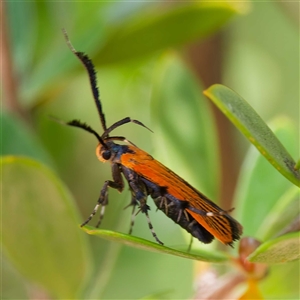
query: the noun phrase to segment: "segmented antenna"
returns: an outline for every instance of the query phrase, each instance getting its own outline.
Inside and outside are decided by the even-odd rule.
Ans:
[[[78,120],[73,120],[66,123],[65,124],[65,125],[72,126],[79,128],[80,128],[93,134],[104,147],[107,148],[106,144],[104,142],[97,132],[90,127],[90,126],[85,123],[81,122]]]
[[[61,125],[71,126],[83,129],[84,130],[91,133],[96,137],[99,142],[103,146],[107,149],[107,145],[105,144],[103,140],[97,132],[88,125],[85,123],[81,122],[78,120],[74,120],[67,122],[65,122],[52,116],[49,116],[50,118],[58,123],[63,124]]]
[[[95,69],[93,64],[91,60],[86,54],[82,52],[78,52],[73,46],[71,43],[67,33],[65,29],[62,29],[64,36],[68,46],[73,53],[77,56],[82,63],[86,69],[88,73],[91,87],[94,99],[100,118],[102,126],[104,131],[107,129],[106,124],[105,116],[102,110],[102,106],[101,104],[99,91],[97,85],[97,79]]]
[[[131,119],[130,117],[126,117],[126,118],[120,120],[111,125],[110,127],[106,129],[102,135],[102,138],[105,139],[109,136],[109,133],[118,127],[127,123],[131,122],[141,126],[147,129],[152,132],[154,132],[151,129],[146,126],[141,122],[137,120]]]

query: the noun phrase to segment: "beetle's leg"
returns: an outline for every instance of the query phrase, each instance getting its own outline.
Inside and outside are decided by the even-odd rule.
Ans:
[[[124,187],[124,183],[121,175],[121,171],[118,165],[116,164],[112,164],[112,173],[113,181],[109,180],[105,181],[105,182],[100,192],[100,196],[99,197],[96,205],[93,211],[85,222],[82,223],[81,226],[82,227],[89,223],[89,222],[97,212],[100,206],[101,206],[101,210],[99,220],[96,225],[96,227],[99,227],[101,223],[104,216],[105,211],[105,207],[108,203],[108,187],[110,187],[116,189],[121,193]]]
[[[135,214],[138,214],[140,212],[144,213],[146,215],[148,226],[154,238],[159,244],[163,245],[163,244],[159,239],[154,229],[150,218],[148,212],[150,209],[150,208],[146,203],[146,198],[139,200],[139,204],[140,203],[138,212]]]
[[[148,226],[152,234],[155,239],[159,244],[163,245],[163,244],[158,238],[155,232],[149,216],[148,211],[150,208],[147,204],[147,199],[149,192],[149,190],[146,185],[139,177],[136,173],[124,167],[123,166],[122,171],[125,177],[128,182],[130,189],[132,193],[132,200],[131,204],[135,206],[136,204],[134,203],[139,203],[139,209],[137,213],[136,212],[136,216],[140,211],[146,215]],[[132,225],[131,227],[131,232],[132,230]]]
[[[130,189],[131,193],[131,202],[126,206],[123,208],[125,209],[131,206],[133,207],[132,210],[130,226],[128,234],[130,234],[131,236],[132,233],[135,221],[136,214],[135,212],[136,206],[138,203],[135,197],[135,196],[134,192]]]
[[[191,237],[189,245],[187,250],[188,254],[191,250],[193,242],[193,235],[191,235]]]
[[[148,212],[150,209],[150,208],[147,204],[147,193],[144,192],[145,188],[144,184],[142,183],[137,182],[133,181],[130,181],[129,184],[135,196],[135,198],[139,203],[139,211],[137,212],[141,212],[140,211],[146,215],[148,226],[154,238],[159,244],[163,245],[163,244],[159,239],[157,236],[156,232],[155,232],[149,216]]]
[[[129,206],[133,206],[131,218],[131,221],[129,230],[129,234],[131,235],[133,230],[133,227],[135,222],[135,218],[136,216],[135,211],[137,203],[132,193],[132,199],[130,204],[129,205]]]
[[[131,192],[131,196],[132,196],[130,204],[125,207],[126,208],[130,206],[132,206],[133,207],[131,217],[131,219],[129,231],[130,236],[132,233],[135,221],[135,219],[137,215],[141,210],[140,208],[137,213],[135,213],[136,207],[139,203],[139,207],[141,207],[141,205],[139,201],[138,202],[136,194],[134,191],[131,187],[130,181],[129,183],[129,187]],[[139,198],[141,194],[143,196],[143,192],[139,191]],[[139,185],[139,188],[141,189],[144,187],[141,185]],[[146,197],[147,199],[147,193],[145,193]]]
[[[149,228],[152,234],[155,239],[159,244],[163,245],[163,242],[160,241],[154,229],[149,216],[148,211],[149,209],[150,211],[150,209],[148,205],[146,205],[147,207],[148,208],[143,211],[144,210],[140,210],[144,213],[145,213],[147,220]]]
[[[138,213],[135,213],[136,206],[138,203],[135,192],[131,187],[130,182],[133,181],[137,181],[138,179],[138,178],[137,174],[130,170],[125,167],[122,167],[122,171],[127,181],[128,181],[129,187],[131,194],[131,201],[124,209],[129,208],[127,207],[133,206],[130,225],[129,232],[129,234],[132,234],[133,228],[135,222],[135,218],[137,214]]]

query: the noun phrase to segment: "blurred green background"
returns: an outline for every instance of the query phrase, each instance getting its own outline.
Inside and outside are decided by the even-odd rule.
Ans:
[[[202,94],[203,89],[214,83],[224,83],[245,98],[266,122],[277,119],[277,126],[290,126],[292,130],[291,146],[284,143],[294,157],[299,156],[296,140],[299,135],[299,3],[281,1],[271,2],[256,1],[232,4],[224,2],[171,3],[163,2],[90,2],[6,1],[2,6],[2,61],[2,155],[18,155],[30,157],[42,163],[46,167],[35,166],[32,174],[17,168],[4,181],[14,192],[9,194],[14,200],[7,210],[3,207],[4,220],[10,219],[9,237],[16,236],[19,240],[4,244],[2,299],[80,298],[119,299],[138,299],[148,295],[162,293],[162,297],[173,299],[187,299],[193,295],[194,263],[184,259],[132,249],[86,235],[76,227],[91,213],[104,181],[111,178],[109,166],[98,162],[95,153],[96,139],[82,131],[62,126],[51,120],[50,115],[66,121],[80,119],[101,133],[101,128],[85,70],[66,45],[61,29],[65,27],[75,48],[88,54],[95,64],[103,107],[108,125],[126,116],[139,120],[152,129],[153,133],[131,123],[116,130],[115,135],[123,135],[176,172],[225,208],[230,208],[233,200],[242,224],[248,218],[249,226],[245,228],[245,234],[260,238],[257,227],[264,216],[254,222],[243,207],[239,207],[239,199],[245,197],[242,186],[251,164],[249,157],[257,154],[248,153],[248,162],[244,160],[250,144],[240,134],[209,102]],[[45,186],[43,174],[47,174],[63,194],[73,229],[66,229],[64,214],[59,208],[59,196],[54,200],[53,187],[45,188],[43,205],[39,209],[56,213],[43,217],[53,224],[43,232],[51,248],[51,230],[61,233],[61,249],[56,252],[62,264],[68,260],[61,277],[75,277],[61,286],[57,283],[51,289],[51,277],[39,280],[19,262],[25,260],[27,268],[40,262],[23,241],[32,239],[33,232],[21,230],[26,218],[38,207],[30,194],[24,197],[18,184]],[[265,282],[262,290],[266,297],[293,297],[298,294],[295,288],[299,275],[298,262],[289,264],[285,272],[275,267],[273,281]],[[123,210],[131,199],[127,192],[120,194],[111,190],[109,204],[101,227],[128,233],[131,209]],[[170,247],[185,247],[190,239],[161,212],[156,212],[150,198],[152,223],[160,239]],[[271,194],[274,186],[280,187],[269,197],[280,198],[292,185],[279,175],[268,182],[268,173],[256,172],[257,180],[266,184],[255,191],[262,201]],[[138,214],[132,234],[151,240],[151,234],[144,216]],[[272,293],[271,285],[287,273],[296,275],[290,283],[291,289]],[[30,213],[16,215],[12,212],[28,205],[32,206]],[[26,249],[20,258],[11,248],[22,250],[23,245]],[[40,217],[40,223],[30,225],[33,231],[45,220]],[[66,243],[74,235],[75,242]],[[80,247],[76,252],[73,245]],[[3,203],[10,200],[3,197]]]

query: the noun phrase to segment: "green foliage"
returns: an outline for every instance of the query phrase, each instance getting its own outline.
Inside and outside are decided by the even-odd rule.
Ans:
[[[172,169],[194,186],[196,186],[212,199],[218,199],[217,191],[214,184],[219,181],[219,156],[215,128],[211,111],[202,94],[202,90],[195,78],[174,53],[169,53],[159,60],[154,71],[154,75],[155,81],[153,87],[151,102],[151,109],[153,124],[153,129],[155,133],[153,136],[154,145],[160,145],[160,148],[154,149],[155,157],[159,160],[163,160],[167,166],[172,166]],[[171,155],[167,149],[172,149]],[[171,111],[175,112],[171,114],[167,114]],[[207,170],[211,170],[208,175]]]
[[[296,163],[288,152],[257,113],[253,110],[251,106],[238,95],[228,88],[221,85],[214,85],[204,92],[206,96],[210,98],[218,107],[230,120],[249,140],[274,167],[293,183],[300,187],[300,172],[295,169]]]
[[[204,37],[213,32],[214,32],[233,16],[238,11],[232,6],[225,3],[216,4],[207,2],[201,3],[189,3],[185,5],[171,6],[167,9],[160,10],[155,9],[141,13],[130,19],[126,22],[112,28],[111,32],[108,34],[106,42],[98,53],[95,59],[95,63],[103,64],[118,63],[124,61],[146,56],[169,47],[179,46],[187,42]]]
[[[245,235],[255,236],[263,240],[266,238],[264,232],[269,229],[270,223],[264,228],[264,222],[269,215],[277,221],[287,220],[284,222],[291,222],[291,219],[285,217],[285,211],[289,205],[288,203],[283,211],[277,209],[276,216],[274,210],[285,193],[292,188],[297,188],[291,185],[289,181],[282,177],[273,167],[256,149],[252,148],[248,153],[241,171],[235,197],[235,204],[240,203],[237,207],[237,214],[245,228]],[[273,133],[278,136],[281,140],[284,139],[290,142],[285,143],[291,151],[291,153],[296,154],[296,146],[293,141],[296,139],[295,130],[291,123],[281,118],[275,118],[271,124],[273,128]],[[288,224],[285,223],[281,229]],[[260,193],[263,189],[263,195]],[[269,234],[268,238],[272,237]]]
[[[87,233],[92,235],[96,235],[100,237],[108,240],[117,242],[122,243],[128,246],[159,253],[163,253],[191,259],[196,260],[210,262],[223,262],[227,261],[229,257],[224,253],[216,251],[212,252],[206,251],[202,249],[198,250],[196,254],[189,253],[185,251],[181,251],[169,248],[153,242],[143,239],[113,231],[103,230],[99,229],[95,229],[89,226],[86,226],[82,229]]]
[[[52,172],[39,163],[30,159],[13,156],[5,156],[0,163],[3,174],[1,194],[5,200],[2,207],[3,211],[10,213],[3,214],[2,221],[5,226],[2,236],[3,250],[10,260],[26,278],[48,288],[53,297],[66,298],[74,298],[82,285],[89,269],[89,258],[87,250],[88,245],[85,239],[77,230],[76,225],[80,219],[76,210],[73,199],[67,190]]]
[[[31,157],[44,163],[54,168],[54,163],[44,147],[35,134],[31,131],[30,126],[25,123],[24,121],[13,114],[7,112],[3,112],[0,116],[0,121],[3,129],[1,137],[2,146],[1,149],[1,155],[22,155],[26,156]]]
[[[263,244],[252,253],[249,257],[249,261],[254,262],[271,264],[289,262],[295,260],[299,260],[300,257],[299,250],[300,243],[299,238],[299,232],[295,232],[293,233],[287,234],[278,238],[270,240]]]
[[[154,135],[132,124],[116,131],[150,153],[214,200],[219,198],[219,153],[214,119],[209,106],[202,94],[203,89],[176,50],[181,46],[183,55],[187,43],[202,39],[222,30],[227,31],[226,40],[230,52],[224,55],[224,80],[246,100],[224,86],[214,85],[205,92],[260,151],[262,155],[253,147],[249,148],[241,168],[234,199],[234,215],[244,227],[244,234],[262,240],[262,245],[248,257],[250,261],[270,264],[270,271],[259,287],[266,298],[296,298],[298,294],[299,274],[299,241],[297,232],[285,233],[291,222],[299,216],[299,165],[297,143],[297,129],[293,121],[298,90],[292,76],[296,63],[287,48],[271,44],[276,40],[282,45],[293,45],[294,36],[281,11],[272,4],[256,4],[248,15],[232,18],[246,7],[220,3],[192,3],[176,5],[140,2],[47,2],[43,1],[21,2],[5,2],[15,75],[18,79],[18,105],[25,111],[26,119],[8,110],[10,100],[4,96],[4,109],[1,113],[2,223],[3,270],[2,299],[33,298],[40,289],[50,298],[123,299],[191,298],[194,272],[193,260],[224,264],[223,272],[232,271],[231,255],[237,256],[236,250],[229,255],[227,250],[218,251],[214,249],[218,242],[200,248],[194,243],[191,253],[186,252],[189,237],[184,236],[178,227],[160,211],[156,212],[150,198],[148,203],[152,208],[150,216],[156,231],[167,247],[153,243],[145,218],[139,213],[132,236],[126,235],[130,222],[130,210],[122,210],[130,201],[129,192],[120,194],[110,190],[110,201],[100,230],[88,226],[81,231],[78,225],[91,213],[104,181],[111,178],[109,166],[101,165],[93,154],[96,143],[95,139],[83,132],[57,124],[47,117],[53,115],[64,120],[80,119],[98,130],[100,126],[84,70],[66,46],[60,28],[65,27],[75,48],[88,54],[95,61],[102,100],[108,124],[127,116],[140,120],[154,130]],[[279,32],[267,32],[268,40],[256,29],[257,17],[264,24],[285,24],[284,39],[289,38],[289,42],[281,40]],[[287,88],[280,92],[278,85],[268,83],[269,69],[260,67],[260,62],[281,71],[283,86]],[[242,39],[234,34],[238,31],[249,38],[247,52],[232,51]],[[257,85],[261,91],[259,106],[253,96]],[[257,82],[257,70],[265,75]],[[290,117],[278,116],[283,112]],[[244,142],[237,137],[238,145]]]
[[[274,134],[276,133],[287,141],[291,142],[289,149],[294,147],[295,134],[293,126],[285,119],[278,119],[273,121],[274,133],[271,130],[250,106],[238,95],[231,90],[221,85],[214,85],[204,92],[222,111],[234,124],[255,146],[267,160],[272,165],[290,181],[299,186],[300,173],[293,168],[296,164],[291,155],[283,146]],[[238,194],[236,198],[239,203],[238,210],[239,218],[244,226],[246,235],[259,237],[267,229],[274,229],[277,221],[281,223],[281,229],[292,221],[291,214],[287,218],[286,213],[282,216],[286,209],[292,210],[290,200],[283,210],[279,209],[275,210],[272,208],[278,204],[282,206],[281,195],[287,191],[289,186],[287,182],[281,179],[268,165],[262,158],[255,153],[246,165],[245,176],[241,181],[239,187]],[[273,263],[294,260],[300,257],[296,250],[299,245],[298,235],[292,239],[279,238],[265,243],[259,247],[255,253],[250,256],[252,262],[258,262]],[[299,214],[299,201],[295,200],[293,213],[295,218]],[[259,226],[270,213],[276,222],[264,222],[263,226]],[[267,191],[268,182],[276,182],[277,184]],[[260,195],[261,189],[265,191],[263,200]],[[283,224],[282,219],[289,223]],[[251,164],[251,171],[248,169]],[[273,227],[269,227],[272,223]],[[261,205],[262,200],[264,205]],[[283,251],[285,254],[283,258]],[[291,252],[287,251],[288,248]]]

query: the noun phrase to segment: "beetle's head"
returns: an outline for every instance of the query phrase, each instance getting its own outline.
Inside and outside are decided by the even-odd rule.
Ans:
[[[100,143],[98,145],[96,148],[96,155],[99,160],[100,161],[104,163],[111,160],[113,157],[113,151],[110,146],[111,146],[112,142],[110,142],[106,143],[106,146],[105,146]]]

